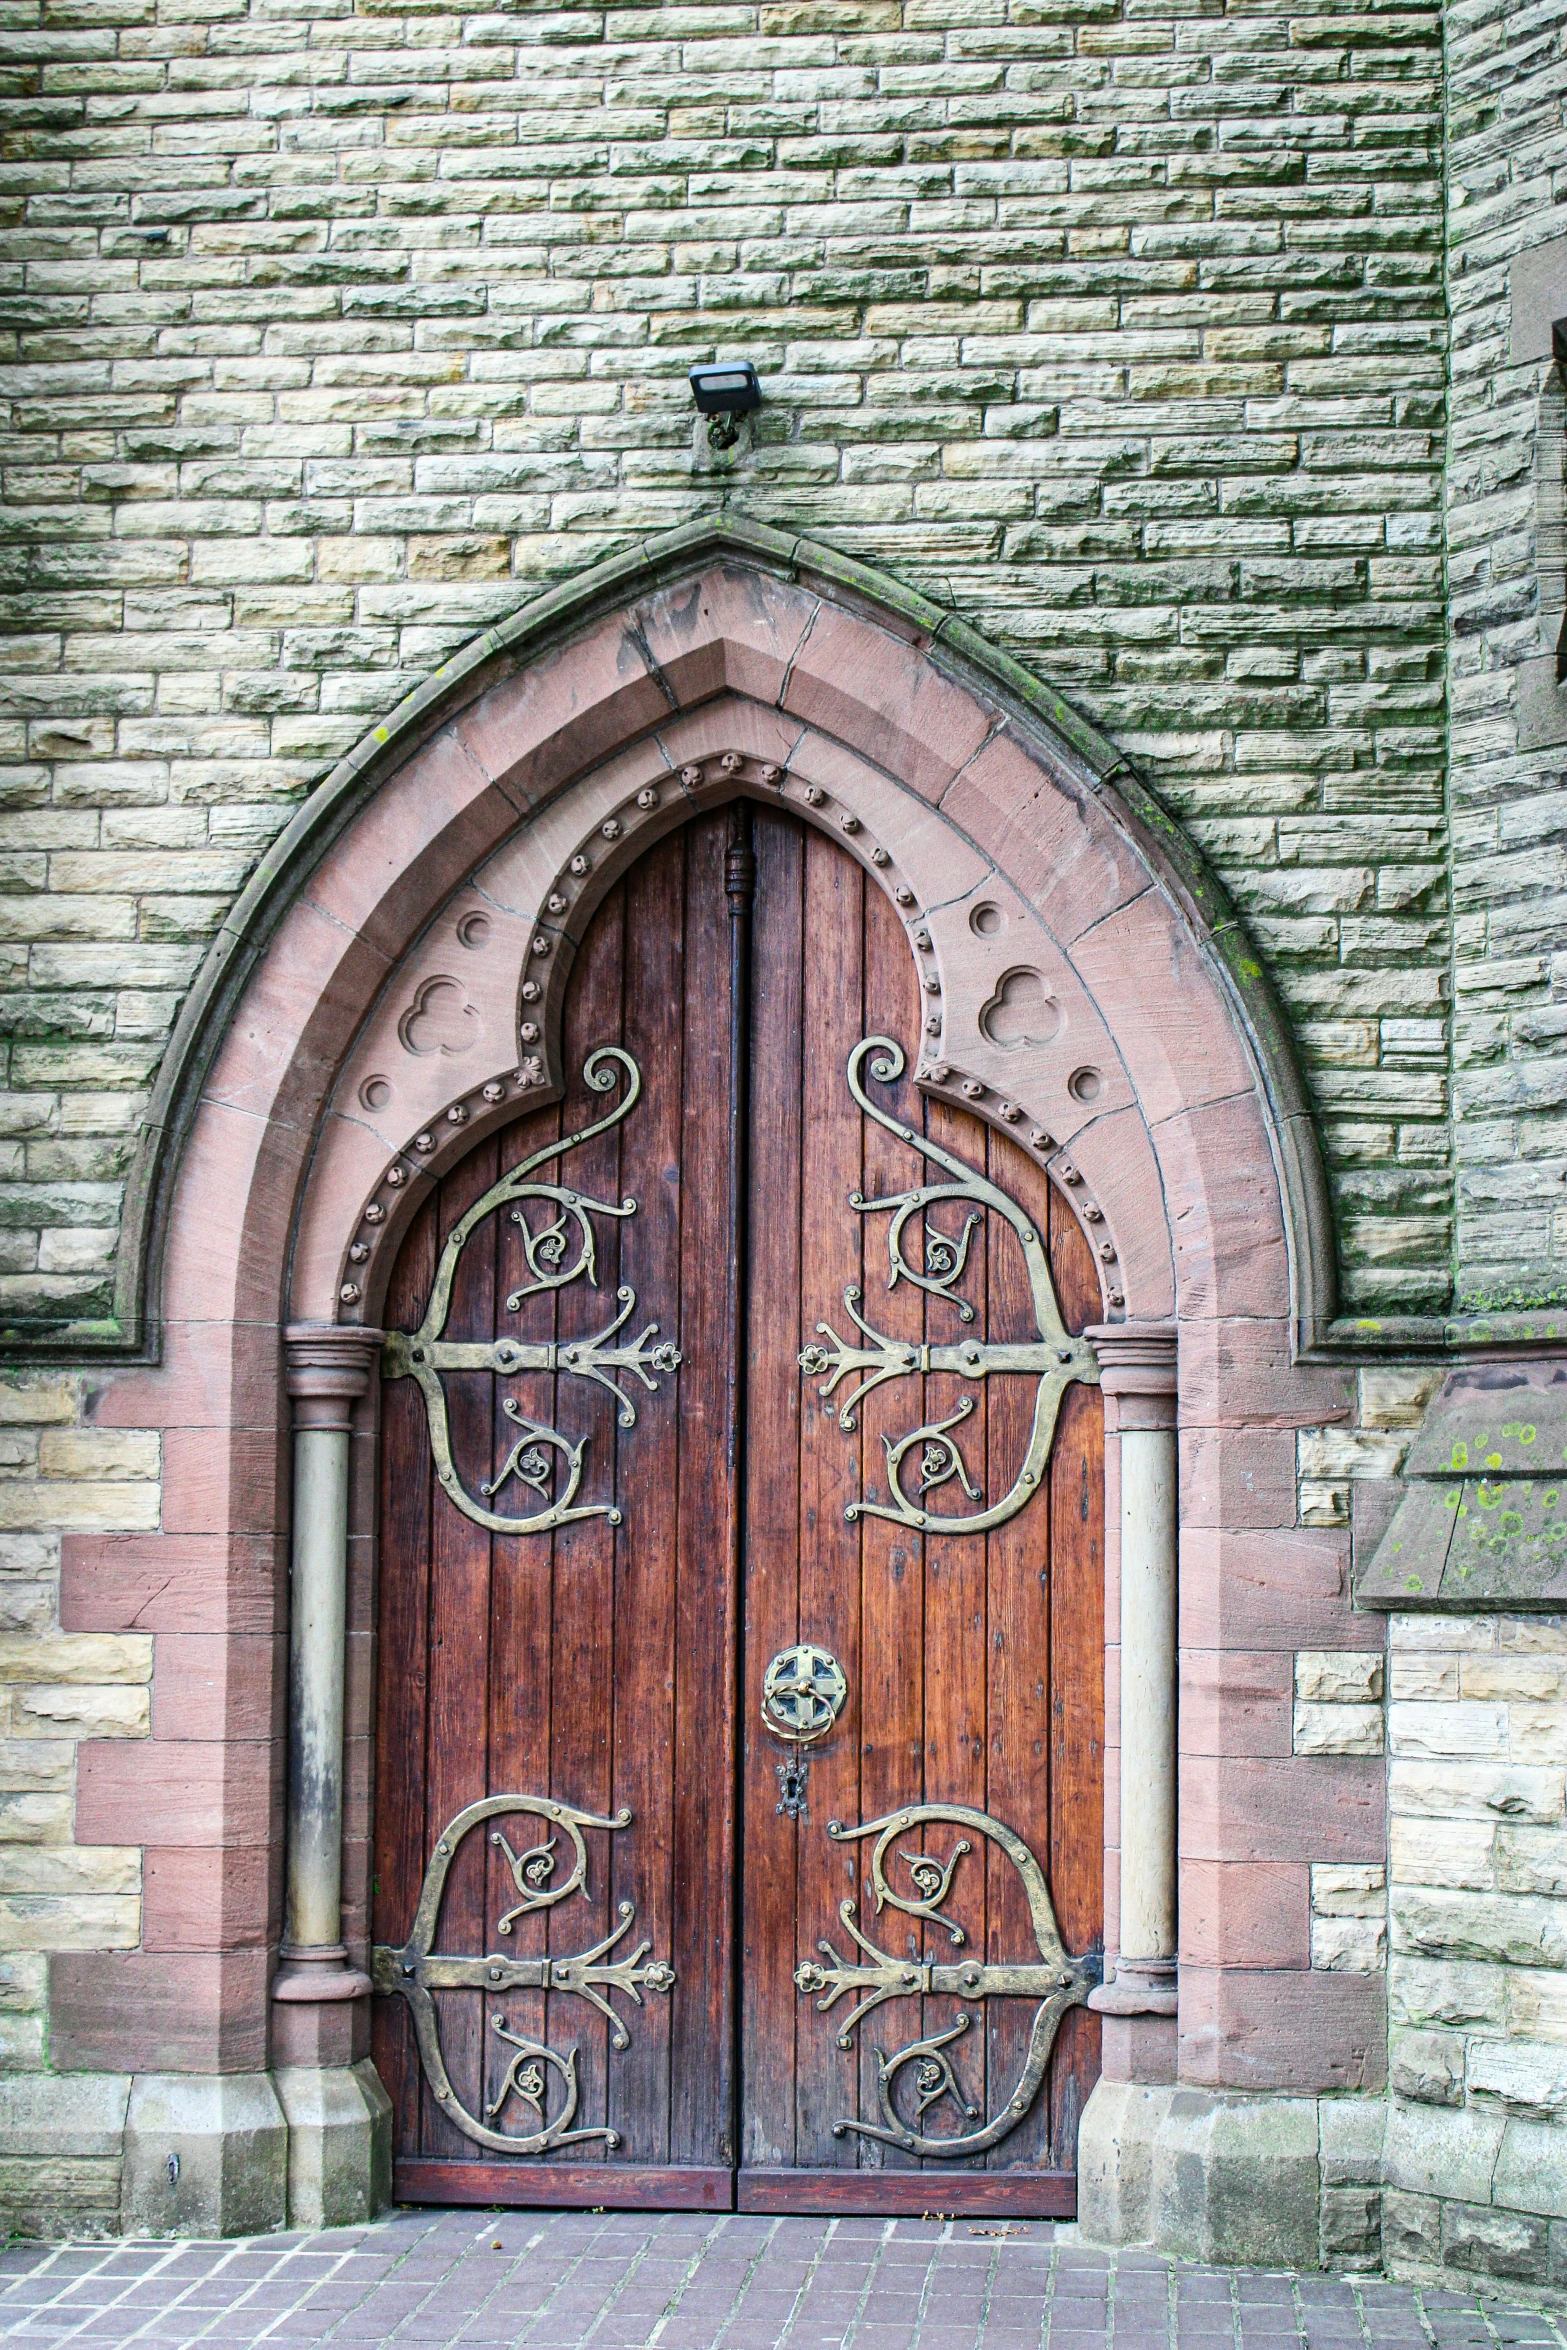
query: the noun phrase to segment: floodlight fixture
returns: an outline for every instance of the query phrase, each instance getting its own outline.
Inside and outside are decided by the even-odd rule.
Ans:
[[[698,413],[717,420],[709,425],[709,438],[716,447],[731,448],[738,437],[738,417],[761,406],[762,391],[754,364],[741,360],[698,364],[689,370],[689,380]]]

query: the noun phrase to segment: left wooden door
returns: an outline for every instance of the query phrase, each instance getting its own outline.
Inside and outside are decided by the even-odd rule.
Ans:
[[[729,2207],[734,2149],[733,1921],[737,1247],[731,1019],[736,953],[725,905],[723,818],[691,823],[638,865],[598,912],[572,974],[564,1043],[567,1095],[480,1145],[439,1187],[405,1240],[384,1314],[388,1329],[417,1333],[450,1279],[441,1327],[448,1457],[430,1439],[430,1367],[405,1360],[383,1390],[374,1927],[378,1975],[373,2052],[394,2104],[398,2192],[422,2199],[491,2202],[532,2201]],[[546,1515],[568,1490],[575,1517],[522,1537],[481,1521]],[[478,1364],[504,1335],[523,1366],[504,1377],[451,1358],[466,1341]],[[557,1158],[549,1147],[597,1123],[603,1130]]]

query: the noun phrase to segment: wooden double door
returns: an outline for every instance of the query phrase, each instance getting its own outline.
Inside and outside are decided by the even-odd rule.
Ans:
[[[404,2200],[1070,2213],[1078,2118],[1098,2069],[1098,2020],[1083,2005],[1102,1942],[1102,1411],[1077,1333],[1099,1313],[1092,1254],[1063,1197],[999,1130],[920,1095],[909,1074],[922,1026],[915,926],[842,850],[779,809],[735,807],[695,818],[646,855],[600,906],[573,968],[564,1023],[565,1096],[478,1145],[425,1206],[402,1246],[384,1316],[375,1814],[375,2057],[394,2104],[397,2191]],[[1062,1326],[1041,1307],[1041,1264]]]

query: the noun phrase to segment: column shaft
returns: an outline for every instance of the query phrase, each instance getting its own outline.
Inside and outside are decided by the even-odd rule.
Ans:
[[[296,1949],[337,1945],[340,1927],[348,1471],[350,1434],[347,1427],[300,1426],[294,1437],[294,1521],[291,1588],[289,1807],[286,1943]]]
[[[1119,1951],[1122,1961],[1173,1961],[1176,1955],[1176,1730],[1177,1726],[1176,1601],[1176,1445],[1174,1428],[1123,1428],[1120,1435],[1121,1851]]]
[[[1115,1978],[1092,1995],[1092,2006],[1112,2016],[1174,2016],[1177,2004],[1177,1720],[1178,1660],[1177,1598],[1178,1508],[1176,1333],[1173,1325],[1121,1324],[1091,1331],[1101,1361],[1108,1441],[1116,1446],[1119,1483],[1120,1875],[1118,1952]]]
[[[353,1409],[367,1388],[381,1339],[378,1331],[331,1325],[297,1325],[285,1332],[288,1387],[294,1410],[293,1510],[292,1514],[287,1902],[282,1971],[273,1989],[276,2001],[310,2003],[358,1998],[369,1988],[365,1977],[347,1968],[341,1932],[344,1700],[350,1449]]]

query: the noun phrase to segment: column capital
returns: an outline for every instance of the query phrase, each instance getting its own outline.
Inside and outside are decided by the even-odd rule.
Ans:
[[[1177,1325],[1172,1322],[1129,1322],[1091,1326],[1085,1334],[1094,1346],[1101,1365],[1101,1388],[1107,1398],[1114,1398],[1113,1423],[1121,1428],[1173,1428],[1176,1423],[1177,1383]]]
[[[295,1429],[348,1430],[355,1404],[366,1392],[382,1344],[382,1332],[361,1326],[305,1323],[286,1326],[283,1335],[286,1387],[293,1402]]]

